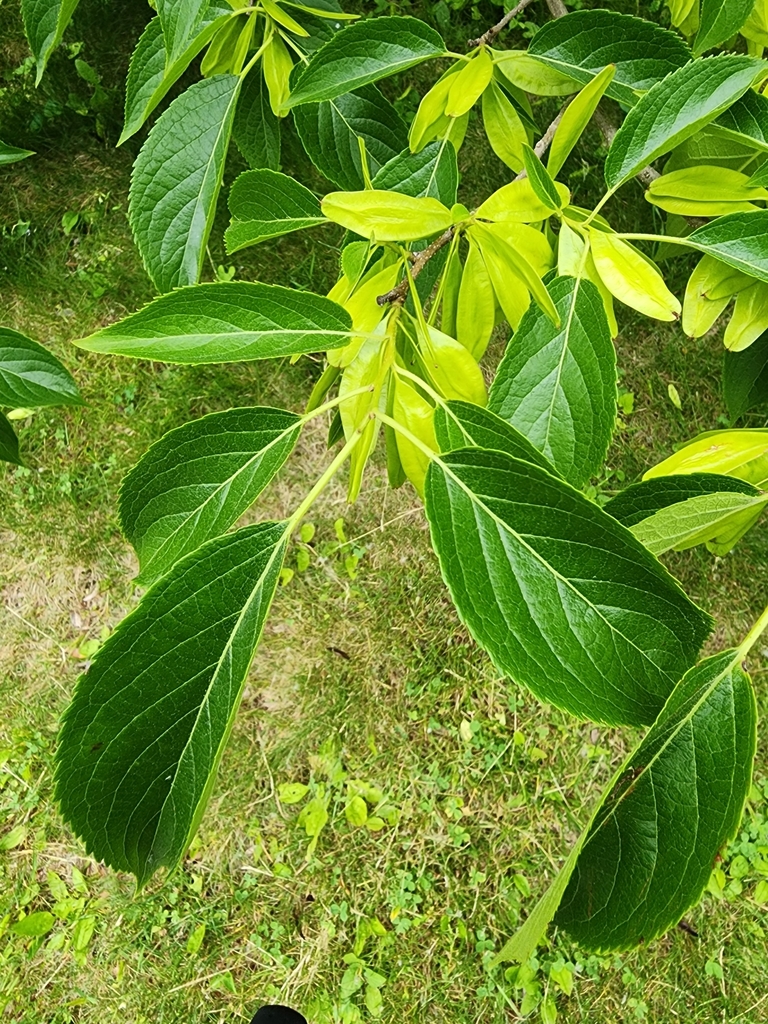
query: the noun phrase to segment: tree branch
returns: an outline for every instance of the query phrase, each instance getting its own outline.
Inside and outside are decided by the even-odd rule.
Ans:
[[[495,25],[490,28],[480,36],[467,42],[467,47],[471,49],[492,43],[498,34],[519,14],[533,1],[531,0],[520,0],[520,2],[511,10]]]
[[[547,5],[553,18],[559,18],[569,14],[562,0],[546,0]]]
[[[389,304],[402,304],[406,299],[410,285],[410,280],[415,280],[432,257],[453,239],[456,228],[452,225],[425,249],[417,253],[411,253],[412,262],[410,276],[406,276],[400,283],[388,292],[377,297],[376,301],[381,306]]]

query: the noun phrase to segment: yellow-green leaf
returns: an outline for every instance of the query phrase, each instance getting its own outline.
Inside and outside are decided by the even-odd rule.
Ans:
[[[341,192],[331,193],[324,198],[321,204],[322,211],[327,218],[362,236],[378,242],[393,241],[417,241],[445,230],[452,224],[453,219],[450,210],[436,199],[429,197],[413,197],[399,193],[373,189],[356,192]]]
[[[450,117],[459,117],[467,113],[480,97],[490,82],[493,74],[493,62],[487,50],[483,48],[477,52],[477,56],[462,65],[461,69],[452,79],[445,109],[445,113]]]
[[[578,85],[574,80],[530,56],[525,50],[510,50],[492,53],[495,65],[511,83],[526,92],[539,96],[555,96],[570,95],[577,91]]]
[[[470,237],[468,254],[462,273],[456,316],[456,336],[459,342],[464,345],[477,361],[481,358],[487,347],[494,327],[496,306],[494,289],[482,255],[474,242]]]
[[[482,95],[482,114],[486,135],[493,151],[503,163],[517,173],[523,168],[522,145],[528,142],[528,133],[515,107],[505,94],[502,88],[492,80]]]
[[[670,321],[677,319],[682,308],[678,300],[669,290],[655,265],[636,249],[613,233],[590,229],[589,234],[591,251],[597,271],[608,289],[616,298],[645,315],[661,320]]]
[[[675,474],[706,473],[717,473],[734,477],[763,488],[768,480],[768,429],[729,429],[707,432],[698,436],[676,452],[646,472],[643,476],[644,480]]]
[[[460,400],[484,406],[488,400],[483,375],[476,361],[464,346],[454,339],[433,327],[429,326],[426,331],[420,326],[418,334],[419,351],[425,368],[435,388],[444,398]]]
[[[574,98],[565,110],[557,128],[550,147],[547,164],[547,169],[554,178],[561,168],[592,117],[602,96],[613,78],[616,70],[615,65],[609,64],[592,79]]]
[[[290,94],[290,77],[293,66],[293,61],[287,48],[279,34],[275,32],[263,55],[262,60],[264,79],[268,89],[271,109],[276,116],[281,117],[285,115],[284,107]]]
[[[433,422],[434,408],[407,379],[393,375],[392,384],[394,388],[393,407],[392,417],[430,449],[437,452],[438,447]],[[396,441],[402,467],[407,477],[415,487],[419,495],[423,497],[424,481],[430,460],[425,453],[400,432],[396,432]]]
[[[519,223],[537,223],[549,217],[552,211],[534,193],[530,180],[526,177],[503,186],[486,199],[476,211],[477,216],[486,220]],[[570,192],[563,183],[555,182],[561,206],[566,206],[570,201]],[[521,168],[522,166],[522,147],[521,149]]]
[[[768,328],[768,284],[756,281],[753,285],[739,292],[736,298],[733,314],[724,334],[725,348],[732,352],[740,352],[752,345]]]

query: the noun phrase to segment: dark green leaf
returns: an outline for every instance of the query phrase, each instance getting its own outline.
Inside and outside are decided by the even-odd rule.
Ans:
[[[298,438],[303,420],[289,411],[265,407],[235,409],[211,414],[170,431],[151,447],[124,480],[120,494],[119,512],[122,531],[138,553],[141,569],[138,582],[147,585],[166,573],[175,562],[208,540],[227,531],[252,504],[288,458]]]
[[[625,764],[625,770],[601,806],[588,833],[555,921],[588,950],[621,950],[648,943],[675,925],[703,893],[719,850],[736,833],[749,787],[755,748],[756,710],[750,679],[741,667],[742,652],[728,651],[707,659],[685,675],[650,731]]]
[[[232,130],[233,138],[238,148],[252,168],[266,168],[278,170],[280,166],[281,148],[281,136],[280,121],[272,111],[268,91],[259,67],[247,75],[243,84],[237,105]]]
[[[425,499],[433,544],[457,610],[473,637],[490,655],[497,670],[526,686],[539,698],[582,718],[614,724],[645,724],[653,722],[673,688],[693,662],[712,625],[708,616],[692,604],[665,569],[628,531],[579,492],[541,468],[502,453],[473,448],[434,458],[426,474]]]
[[[149,22],[137,44],[130,62],[126,84],[124,128],[118,141],[118,146],[135,134],[193,60],[202,50],[227,18],[215,7],[203,21],[199,31],[175,61],[166,68],[166,52],[160,19],[156,17]]]
[[[761,492],[751,484],[733,477],[711,473],[692,473],[653,478],[631,485],[603,506],[604,511],[611,515],[628,528],[648,518],[660,510],[698,496],[723,492],[737,493],[757,497]]]
[[[563,204],[555,186],[553,179],[531,147],[523,142],[522,147],[523,158],[526,173],[536,197],[546,206],[554,212],[560,210]]]
[[[735,35],[747,19],[755,4],[754,0],[702,0],[700,12],[700,26],[693,45],[693,53],[697,56],[712,48],[719,46]]]
[[[500,364],[489,395],[489,408],[524,434],[572,484],[581,485],[601,466],[614,430],[617,406],[615,351],[600,293],[590,281],[561,276],[547,285],[561,320],[559,328],[533,303],[525,314]]]
[[[394,107],[374,85],[367,85],[357,90],[317,104],[306,104],[295,109],[294,120],[306,153],[321,173],[342,190],[355,191],[365,188],[365,179],[363,175],[359,139],[364,141],[371,176],[407,146],[407,127]]]
[[[748,213],[739,213],[725,215],[697,229],[687,237],[687,243],[729,265],[757,279],[768,282],[768,209]]]
[[[34,154],[34,151],[23,149],[8,145],[0,140],[0,166],[6,165],[20,161]]]
[[[374,188],[400,192],[413,197],[427,196],[435,198],[450,208],[456,202],[459,178],[455,147],[446,139],[430,143],[417,153],[413,154],[408,150],[394,157],[380,169],[373,180]]]
[[[472,446],[484,449],[501,451],[521,460],[535,464],[557,476],[555,468],[543,454],[522,434],[513,426],[488,409],[469,403],[458,401],[450,401],[444,406],[437,406],[434,415],[434,427],[440,449],[442,453]]]
[[[36,84],[39,84],[51,53],[58,46],[65,30],[71,19],[79,0],[21,0],[21,7],[25,30],[30,47],[35,57],[37,67],[36,72]]]
[[[130,194],[130,220],[136,242],[148,273],[159,291],[167,291],[180,285],[192,284],[198,281],[217,202],[240,83],[238,76],[220,75],[195,83],[172,102],[153,127],[134,164]]]
[[[212,7],[217,15],[223,12],[217,9],[222,7],[231,13],[232,8],[225,0],[221,3],[210,0],[158,0],[155,4],[164,35],[168,66],[172,65],[187,48],[204,25]]]
[[[351,324],[349,314],[341,307],[325,297],[280,286],[241,282],[207,284],[178,290],[159,298],[125,319],[100,330],[76,344],[87,350],[175,363],[235,362],[312,352],[340,346],[348,343]]]
[[[768,333],[765,333],[750,346],[741,352],[725,352],[723,370],[723,392],[729,415],[734,421],[745,413],[768,402]]]
[[[694,134],[724,111],[748,90],[762,69],[762,63],[748,56],[723,54],[718,56],[697,60],[675,71],[648,91],[629,112],[614,139],[605,162],[605,180],[610,189],[615,189],[647,165]]]
[[[327,221],[321,212],[319,200],[307,189],[296,180],[279,172],[265,169],[244,172],[236,179],[230,192],[229,207],[232,214],[232,221],[225,234],[227,252],[231,254],[245,247],[298,230],[303,230]]]
[[[148,591],[140,603],[100,648],[88,672],[81,676],[63,722],[57,751],[56,794],[63,815],[93,856],[116,869],[133,872],[141,886],[162,866],[173,868],[183,856],[203,814],[234,719],[254,651],[260,637],[281,568],[287,538],[286,523],[263,523],[217,538],[177,563],[169,574]]]
[[[637,98],[636,92],[644,91],[690,60],[691,52],[679,36],[646,20],[606,10],[575,11],[564,17],[546,23],[537,33],[529,46],[528,53],[584,85],[608,64],[616,64],[616,74],[607,89],[607,95],[631,107]]]
[[[751,89],[707,127],[708,131],[718,137],[732,143],[738,143],[768,153],[768,97]]]
[[[405,70],[428,59],[440,56],[445,53],[445,45],[440,35],[422,21],[406,16],[372,18],[355,23],[339,32],[314,55],[309,65],[299,78],[289,100],[290,106],[329,100],[373,82]]]
[[[53,405],[78,405],[82,403],[75,381],[59,360],[38,343],[15,331],[0,327],[0,406],[34,408]]]
[[[23,465],[19,453],[19,446],[18,439],[10,423],[4,414],[0,411],[0,461],[9,462],[18,465]]]

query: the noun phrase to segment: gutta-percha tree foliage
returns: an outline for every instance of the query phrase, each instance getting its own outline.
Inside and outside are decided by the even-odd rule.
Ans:
[[[92,352],[187,365],[325,353],[325,366],[302,414],[274,408],[237,408],[186,423],[154,444],[124,480],[120,498],[121,527],[138,554],[146,593],[82,675],[61,728],[55,788],[61,811],[93,856],[145,882],[182,859],[205,809],[292,535],[334,474],[346,472],[350,502],[358,498],[370,454],[382,443],[393,488],[409,482],[422,498],[441,572],[461,619],[500,673],[581,720],[648,728],[644,738],[621,766],[550,889],[496,959],[527,959],[552,919],[589,950],[621,950],[664,934],[699,899],[721,848],[737,829],[750,782],[755,746],[755,699],[745,663],[768,618],[766,612],[738,648],[698,660],[713,624],[657,559],[660,554],[701,544],[722,556],[756,523],[768,498],[768,430],[723,429],[697,437],[602,507],[583,492],[604,461],[617,419],[615,338],[622,303],[698,338],[727,315],[723,385],[732,420],[768,398],[768,75],[766,3],[670,3],[675,30],[609,10],[566,11],[557,1],[525,51],[503,47],[504,29],[526,1],[457,55],[426,22],[402,15],[347,21],[333,0],[156,0],[157,14],[140,39],[128,75],[125,138],[137,130],[196,56],[202,76],[161,113],[136,158],[131,193],[131,224],[147,270],[161,295],[148,306],[78,342]],[[250,281],[198,282],[231,137],[252,165],[231,187],[228,251],[330,222],[345,229],[338,281],[327,296]],[[307,422],[331,414],[328,466],[289,519],[232,529],[288,459]],[[472,116],[481,117],[491,148],[509,169],[510,181],[472,210],[460,201],[457,156]],[[606,137],[605,194],[593,211],[577,207],[557,174],[593,119]],[[75,6],[74,0],[23,0],[40,73]],[[279,121],[291,116],[309,157],[332,185],[322,197],[280,171]],[[420,64],[437,70],[409,126],[375,83]],[[648,203],[648,224],[629,234],[611,227],[611,198],[640,180]],[[659,269],[691,250],[700,255],[681,303]],[[489,389],[480,364],[492,333],[504,321],[512,336]],[[531,96],[562,97],[562,109],[549,128],[538,125]]]

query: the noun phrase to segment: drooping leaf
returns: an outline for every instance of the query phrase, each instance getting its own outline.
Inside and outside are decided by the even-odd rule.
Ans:
[[[399,192],[412,197],[433,197],[447,207],[452,207],[456,201],[459,179],[455,147],[446,139],[430,143],[414,155],[407,150],[393,158],[379,170],[372,182],[375,189]]]
[[[629,112],[614,138],[605,162],[604,174],[608,188],[615,189],[657,158],[675,147],[713,120],[748,90],[761,70],[761,63],[750,57],[731,54],[697,60],[675,71],[662,81],[651,87]]]
[[[502,451],[516,458],[539,466],[552,474],[557,475],[555,467],[522,433],[489,409],[474,404],[454,400],[436,408],[434,414],[435,434],[442,453],[472,446],[488,450]]]
[[[695,230],[687,238],[688,243],[700,251],[708,254],[758,280],[768,282],[768,209],[750,213],[736,213],[723,216]]]
[[[603,510],[611,515],[629,529],[663,509],[700,496],[727,492],[756,497],[761,492],[750,483],[728,476],[715,473],[691,473],[693,474],[662,476],[639,482],[629,486],[603,506]]]
[[[240,701],[245,680],[279,578],[287,537],[285,523],[262,523],[213,540],[177,563],[169,574],[148,591],[140,603],[100,648],[88,672],[81,676],[60,730],[57,754],[56,795],[63,815],[93,856],[117,870],[131,871],[143,886],[162,865],[172,870],[183,856],[204,812]]]
[[[76,383],[62,363],[41,345],[21,334],[8,328],[0,328],[0,406],[32,408],[55,405],[78,405],[82,403]]]
[[[745,413],[768,402],[768,332],[745,350],[737,353],[725,352],[723,367],[723,392],[729,415],[734,421]]]
[[[18,148],[7,144],[0,140],[0,167],[23,160],[30,156],[34,155],[34,151]]]
[[[253,245],[265,240],[325,223],[326,219],[321,212],[319,200],[306,188],[293,178],[273,170],[262,169],[244,172],[235,181],[229,194],[229,208],[233,218],[225,234],[227,252],[231,254],[247,246]]]
[[[420,20],[405,16],[371,18],[355,23],[340,31],[314,55],[307,68],[299,77],[289,99],[289,107],[331,99],[407,69],[426,60],[440,56],[445,52],[445,45],[440,35]]]
[[[185,50],[203,26],[210,7],[219,5],[208,0],[156,0],[155,6],[163,30],[168,66],[172,65]],[[223,6],[229,6],[226,0]]]
[[[294,120],[307,155],[324,176],[341,189],[352,191],[366,187],[361,165],[360,138],[364,141],[371,176],[375,175],[381,167],[407,147],[407,127],[395,108],[374,85],[367,85],[357,90],[317,104],[304,104],[294,110]]]
[[[281,152],[281,136],[280,121],[272,111],[263,77],[257,70],[248,74],[242,86],[233,121],[232,136],[238,148],[252,169],[267,168],[279,171]]]
[[[207,284],[178,290],[157,299],[125,319],[96,332],[76,344],[87,350],[166,362],[191,364],[253,360],[318,351],[348,344],[351,327],[350,315],[340,306],[325,297],[280,286],[243,282]]]
[[[647,20],[606,10],[574,11],[565,17],[547,22],[537,33],[529,45],[528,54],[576,81],[585,84],[610,63],[616,66],[615,77],[607,89],[607,95],[629,106],[636,102],[638,92],[643,92],[691,59],[691,52],[679,36]]]
[[[121,488],[119,510],[121,528],[139,556],[141,569],[138,581],[146,586],[165,574],[180,558],[228,530],[255,500],[291,454],[300,433],[302,418],[288,411],[257,406],[214,413],[170,431],[154,444],[125,478]]]
[[[576,490],[539,467],[499,452],[473,448],[453,452],[434,459],[427,473],[425,492],[427,516],[441,569],[460,616],[475,639],[489,653],[497,669],[532,690],[535,695],[579,717],[616,724],[648,724],[655,719],[674,686],[691,665],[711,626],[708,615],[696,608],[653,556],[622,526]]]
[[[703,893],[719,850],[736,832],[750,784],[756,741],[756,708],[751,683],[741,664],[744,655],[739,651],[727,651],[707,659],[687,673],[673,693],[651,730],[626,763],[621,777],[604,800],[586,838],[555,920],[570,936],[590,950],[618,950],[648,943],[675,925]]]
[[[492,81],[482,96],[482,108],[483,124],[489,144],[500,160],[517,173],[524,167],[522,147],[529,141],[529,133],[518,109],[513,103],[507,91],[496,81]]]
[[[126,84],[124,128],[118,141],[118,147],[136,133],[197,55],[202,51],[228,17],[218,8],[213,8],[203,20],[199,31],[191,40],[187,47],[172,64],[166,66],[166,52],[160,19],[156,17],[150,21],[139,39],[130,62]]]
[[[198,282],[216,206],[241,78],[230,75],[219,75],[195,83],[172,102],[153,127],[134,164],[130,194],[130,220],[135,239],[149,276],[160,292]]]
[[[702,0],[700,12],[700,26],[693,45],[694,56],[698,56],[708,50],[721,45],[735,35],[747,19],[755,5],[754,0]]]
[[[58,46],[80,0],[22,0],[21,7],[25,31],[31,49],[36,61],[36,84],[40,83],[49,58],[53,50]]]
[[[0,461],[9,462],[18,465],[22,465],[19,453],[19,446],[18,439],[10,423],[4,414],[0,411]]]
[[[572,484],[581,485],[601,466],[615,426],[617,401],[615,352],[600,293],[591,282],[562,276],[553,280],[548,287],[562,322],[558,328],[537,307],[531,306],[523,318],[501,361],[489,395],[489,407],[528,438]]]

